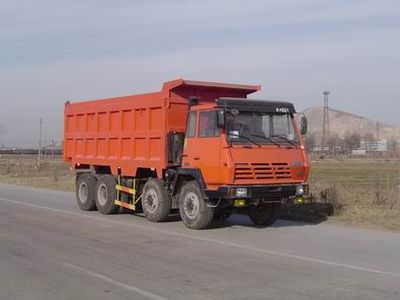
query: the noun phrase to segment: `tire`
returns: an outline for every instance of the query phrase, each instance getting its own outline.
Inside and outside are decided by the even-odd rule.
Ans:
[[[224,210],[218,210],[214,212],[214,220],[222,221],[226,220],[231,217],[233,213],[232,210],[226,209]]]
[[[213,208],[209,207],[206,203],[203,197],[199,187],[196,181],[189,181],[183,185],[180,195],[179,200],[179,210],[182,220],[186,227],[193,229],[204,229],[209,228],[213,220],[214,214]]]
[[[83,173],[78,176],[76,180],[76,195],[77,203],[80,209],[84,211],[91,211],[96,210],[96,182],[97,180],[95,176],[90,173]]]
[[[276,221],[279,217],[281,207],[281,203],[264,203],[256,206],[250,206],[248,209],[248,215],[251,220],[254,224],[255,225],[259,227],[264,227],[269,226],[276,222]]]
[[[114,176],[110,175],[103,175],[97,180],[96,189],[96,206],[100,213],[108,215],[110,214],[114,214],[119,213],[120,207],[114,204],[114,199],[115,201],[117,196],[116,185],[117,182]]]
[[[143,211],[148,220],[154,222],[161,222],[166,221],[168,217],[171,210],[171,206],[172,202],[166,191],[164,187],[164,182],[159,179],[149,179],[146,183],[143,189],[142,198],[141,202]]]

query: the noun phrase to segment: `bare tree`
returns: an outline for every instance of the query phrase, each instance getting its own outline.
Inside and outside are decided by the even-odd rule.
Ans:
[[[332,133],[329,137],[328,142],[327,140],[327,144],[330,148],[334,148],[338,146],[339,146],[340,138],[338,134],[336,133]]]
[[[363,141],[371,142],[376,141],[376,139],[372,133],[366,133],[362,138]]]
[[[329,147],[330,151],[333,155],[342,154],[343,151],[345,147],[343,145],[343,141],[337,133],[332,133],[327,141],[327,146]]]
[[[391,157],[394,157],[398,155],[399,151],[399,143],[397,139],[393,138],[391,138],[388,142],[388,150]]]
[[[2,139],[2,137],[6,132],[6,130],[2,123],[0,121],[0,148],[3,148],[4,146]]]
[[[0,136],[4,135],[6,132],[5,128],[1,122],[0,123]]]
[[[345,145],[348,151],[351,152],[351,151],[360,147],[361,138],[359,134],[357,133],[350,133],[352,134],[347,134],[344,140]]]
[[[316,141],[315,134],[313,133],[306,135],[304,139],[305,145],[307,149],[308,150],[310,151],[311,150],[315,147],[316,143]]]

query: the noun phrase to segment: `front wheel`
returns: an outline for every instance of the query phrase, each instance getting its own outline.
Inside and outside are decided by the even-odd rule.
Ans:
[[[215,220],[222,221],[226,220],[231,217],[233,213],[232,210],[226,209],[224,210],[218,210],[214,211],[214,218]]]
[[[256,206],[250,206],[248,209],[248,213],[249,217],[253,223],[257,226],[269,226],[276,222],[276,221],[279,217],[280,210],[281,208],[281,204],[279,203],[263,203]]]
[[[181,190],[179,200],[179,211],[183,222],[188,228],[195,229],[204,229],[208,228],[211,224],[213,220],[214,212],[212,208],[207,205],[204,198],[203,198],[198,185],[196,181],[191,181],[184,184]]]

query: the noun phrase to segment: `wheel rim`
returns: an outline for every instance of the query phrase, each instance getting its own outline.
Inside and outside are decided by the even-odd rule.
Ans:
[[[97,195],[97,199],[100,205],[103,206],[107,203],[108,194],[107,192],[107,188],[105,184],[101,184],[98,189]]]
[[[79,187],[79,192],[78,190],[79,196],[79,198],[80,202],[85,203],[87,202],[88,196],[88,188],[86,183],[82,182]]]
[[[200,206],[200,202],[199,198],[195,193],[191,192],[189,192],[189,193],[185,195],[184,200],[183,206],[185,215],[190,219],[194,219],[198,214]]]
[[[156,211],[158,204],[158,199],[156,191],[152,189],[149,189],[146,193],[146,195],[144,201],[144,205],[147,211],[151,213],[153,213]]]

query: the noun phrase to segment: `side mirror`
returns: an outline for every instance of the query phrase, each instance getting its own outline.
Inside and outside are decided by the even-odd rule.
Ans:
[[[225,115],[224,110],[217,110],[216,113],[217,122],[217,126],[220,130],[221,129],[225,128]]]
[[[307,134],[308,128],[308,121],[306,117],[304,116],[302,116],[301,121],[301,133],[303,136]]]

